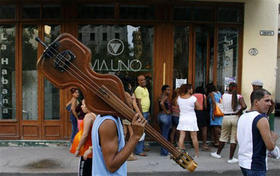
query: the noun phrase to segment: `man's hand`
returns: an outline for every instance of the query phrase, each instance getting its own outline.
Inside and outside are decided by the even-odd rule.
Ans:
[[[80,151],[78,150],[76,150],[74,155],[77,157],[79,156]]]
[[[91,147],[85,151],[83,157],[84,160],[87,160],[88,156],[92,153],[92,148]]]
[[[133,130],[133,134],[132,137],[136,138],[137,142],[140,139],[144,132],[144,128],[147,122],[144,117],[140,115],[138,113],[136,114],[135,115],[132,120],[131,126]]]

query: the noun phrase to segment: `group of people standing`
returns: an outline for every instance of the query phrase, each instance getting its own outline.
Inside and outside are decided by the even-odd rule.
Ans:
[[[158,118],[159,125],[163,136],[173,142],[175,141],[174,137],[177,129],[179,131],[178,148],[185,152],[184,140],[185,141],[186,132],[189,132],[195,152],[195,158],[199,157],[199,148],[197,136],[197,131],[201,130],[202,144],[202,150],[209,150],[209,146],[206,142],[207,138],[207,131],[208,123],[212,130],[212,138],[213,144],[218,150],[209,154],[211,156],[218,159],[222,158],[221,153],[226,143],[230,142],[230,149],[228,163],[230,164],[239,162],[243,175],[250,176],[255,174],[261,176],[265,175],[266,167],[266,150],[270,150],[269,155],[275,158],[280,158],[280,152],[278,148],[275,144],[278,137],[276,133],[270,131],[268,120],[268,115],[273,111],[274,103],[270,93],[266,90],[262,88],[263,84],[261,81],[252,81],[253,92],[250,97],[251,103],[251,110],[245,111],[247,108],[243,96],[237,93],[237,85],[234,81],[230,83],[225,93],[221,94],[212,83],[206,86],[207,95],[202,87],[197,87],[194,94],[191,84],[183,84],[179,89],[175,89],[171,101],[167,98],[171,91],[168,85],[162,86],[162,93],[159,99],[160,112]],[[214,111],[218,103],[220,103],[223,111],[223,115],[215,115]],[[239,142],[239,153],[238,151],[239,160],[234,157],[234,153]],[[167,151],[161,149],[161,154],[167,155]]]
[[[221,93],[220,93],[212,83],[207,86],[207,95],[203,87],[197,87],[194,92],[191,84],[183,84],[179,88],[175,89],[173,93],[172,100],[169,101],[168,97],[171,92],[169,86],[167,85],[162,86],[162,93],[159,99],[159,107],[160,111],[158,116],[158,120],[161,131],[163,136],[167,139],[169,139],[169,133],[170,135],[170,141],[174,144],[176,133],[176,131],[179,131],[178,141],[177,145],[180,150],[185,151],[185,146],[184,144],[187,132],[189,133],[193,146],[195,150],[195,158],[199,157],[199,147],[197,133],[200,129],[201,133],[202,143],[202,149],[208,151],[209,147],[207,143],[207,134],[209,123],[212,128],[212,133],[214,146],[219,146],[219,139],[222,122],[223,117],[218,117],[214,116],[213,111],[215,107],[215,103],[219,101],[222,97]],[[160,152],[162,155],[167,153]]]
[[[217,151],[209,154],[215,158],[221,158],[221,151],[226,143],[230,141],[230,150],[228,163],[237,163],[238,159],[234,158],[234,152],[239,141],[239,162],[243,174],[247,176],[250,171],[256,169],[265,168],[264,160],[266,156],[266,149],[271,150],[270,155],[276,157],[280,157],[280,150],[274,145],[278,137],[275,133],[270,132],[268,123],[266,118],[264,118],[271,108],[273,102],[269,92],[261,88],[255,89],[251,95],[251,111],[244,113],[244,111],[247,107],[243,98],[237,91],[237,84],[232,82],[225,93],[221,94],[213,84],[206,85],[206,94],[203,87],[197,87],[194,92],[191,84],[184,84],[173,91],[172,97],[170,100],[171,88],[169,85],[163,85],[161,89],[162,92],[158,100],[159,111],[158,116],[158,123],[162,136],[173,143],[177,143],[177,148],[183,152],[186,150],[185,143],[185,137],[189,132],[195,153],[194,158],[199,157],[199,146],[197,132],[201,130],[202,146],[202,150],[210,151],[207,142],[207,136],[208,126],[210,125],[212,132],[212,136],[213,146],[217,147]],[[84,100],[81,101],[81,109],[85,115],[79,133],[77,127],[80,112],[75,111],[79,103],[79,92],[76,88],[71,89],[72,98],[66,105],[67,110],[69,110],[72,123],[71,147],[70,151],[77,156],[80,156],[79,175],[126,175],[126,160],[136,160],[135,154],[141,156],[148,156],[144,151],[144,138],[145,140],[144,128],[149,119],[150,101],[149,92],[146,86],[145,76],[141,75],[137,76],[138,86],[134,92],[130,83],[123,79],[126,100],[127,104],[137,113],[131,122],[110,115],[100,116],[88,111]],[[217,116],[213,113],[218,103],[222,103],[224,116]],[[160,150],[160,155],[167,156],[169,152],[162,146]],[[247,123],[252,124],[252,128],[246,128]],[[239,134],[246,133],[245,138]],[[178,139],[175,135],[179,133]],[[121,136],[129,136],[124,138]],[[257,155],[257,162],[255,158]]]

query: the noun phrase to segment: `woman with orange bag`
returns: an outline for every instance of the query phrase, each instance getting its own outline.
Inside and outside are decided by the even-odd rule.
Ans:
[[[82,157],[80,159],[78,175],[80,176],[84,176],[91,175],[92,167],[92,160],[91,147],[92,149],[91,133],[92,127],[96,117],[97,116],[93,113],[88,111],[88,110],[85,104],[85,100],[82,100],[82,105],[81,107],[84,113],[86,113],[86,114],[80,126],[80,130],[75,137],[73,141],[70,151],[72,153],[76,155],[74,156],[78,156]]]

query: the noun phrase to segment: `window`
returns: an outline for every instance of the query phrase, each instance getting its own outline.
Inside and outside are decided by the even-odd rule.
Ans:
[[[119,33],[115,33],[115,37],[116,39],[120,39],[120,34]]]
[[[36,65],[37,61],[37,54],[38,42],[35,41],[35,37],[38,37],[38,30],[37,26],[31,25],[25,25],[23,26],[22,45],[22,119],[25,120],[37,120],[38,118],[38,74]]]
[[[15,13],[16,9],[15,11],[15,6],[5,6],[1,5],[0,8],[0,19],[14,19],[15,17]]]
[[[103,41],[107,41],[107,33],[103,33],[102,35],[102,39]]]
[[[83,40],[83,36],[82,33],[79,33],[78,35],[78,39],[81,40]]]
[[[95,33],[90,33],[90,39],[91,41],[95,41]]]
[[[25,5],[22,10],[22,18],[31,19],[37,19],[35,18],[39,19],[40,17],[40,5]]]
[[[42,18],[53,19],[60,19],[61,17],[61,9],[59,5],[44,5],[42,11]]]
[[[95,72],[102,73],[107,73],[116,74],[121,77],[127,77],[132,82],[133,86],[137,85],[136,79],[139,74],[144,74],[148,80],[147,83],[151,89],[152,83],[152,72],[153,46],[154,28],[149,26],[142,26],[120,25],[79,25],[78,29],[80,33],[84,33],[88,32],[88,29],[95,33],[96,39],[95,41],[89,41],[89,35],[81,40],[92,52],[92,57],[91,62],[92,68]],[[112,39],[114,38],[116,33],[118,32],[120,40],[110,40],[112,35]],[[105,34],[109,37],[106,43],[103,39]],[[107,33],[102,33],[104,31],[108,31]]]
[[[189,52],[189,27],[187,26],[176,26],[174,30],[174,57],[173,76],[173,85],[174,85],[176,89],[179,85],[176,85],[176,82],[177,84],[179,80],[184,81],[187,83],[188,73]]]
[[[78,17],[81,18],[86,18],[103,19],[110,19],[114,18],[114,5],[106,4],[99,4],[101,5],[95,4],[83,4],[78,7]]]
[[[217,87],[221,90],[225,90],[225,89],[229,82],[235,81],[238,82],[237,78],[238,70],[238,43],[239,31],[235,28],[226,27],[224,28],[220,28],[218,32],[218,53],[217,74]]]
[[[129,5],[121,5],[120,8],[120,18],[123,19],[154,19],[155,15],[155,11],[153,6]]]
[[[238,23],[243,22],[241,11],[241,9],[240,8],[226,7],[222,7],[224,8],[219,8],[218,11],[218,15],[217,20],[223,22],[236,22]]]
[[[60,118],[60,94],[59,89],[55,87],[52,83],[45,78],[44,81],[44,119],[47,120],[55,120]],[[49,44],[55,40],[60,33],[60,25],[45,25],[44,28],[44,36],[46,44]]]

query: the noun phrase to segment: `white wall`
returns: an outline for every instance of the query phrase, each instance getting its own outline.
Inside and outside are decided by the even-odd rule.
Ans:
[[[247,0],[245,3],[244,24],[243,51],[243,58],[242,81],[242,93],[245,98],[247,105],[250,105],[249,101],[249,97],[252,90],[250,82],[257,79],[264,81],[264,88],[270,91],[275,98],[276,77],[277,61],[277,51],[278,29],[278,8],[279,0],[269,0],[271,1],[263,0]],[[260,30],[274,30],[274,36],[260,36]],[[257,56],[252,56],[247,53],[250,48],[257,48],[259,53]]]
[[[252,91],[251,82],[257,79],[264,81],[264,88],[268,90],[272,93],[273,97],[275,97],[276,81],[277,57],[278,24],[278,7],[280,0],[219,0],[215,0],[215,2],[242,2],[245,4],[244,15],[243,48],[243,55],[242,78],[242,92],[241,92],[245,99],[247,106],[250,107],[249,97]],[[274,30],[274,36],[260,36],[260,30]],[[251,48],[257,48],[259,54],[255,56],[248,55],[248,50]],[[211,0],[201,0],[204,1],[213,1]]]

